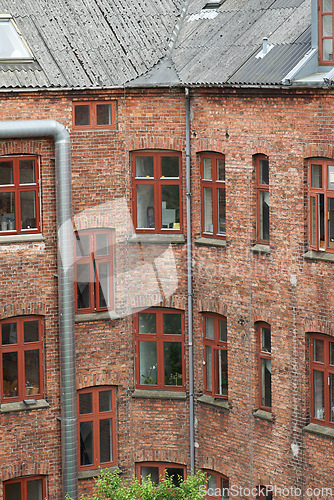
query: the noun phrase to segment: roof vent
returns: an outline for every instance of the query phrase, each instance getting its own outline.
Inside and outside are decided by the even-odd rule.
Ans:
[[[220,7],[224,2],[226,0],[208,0],[208,1],[203,8],[204,9],[216,9]]]
[[[273,45],[268,44],[268,38],[266,37],[264,37],[262,43],[262,50],[255,56],[258,60],[259,58],[261,59],[275,46]]]

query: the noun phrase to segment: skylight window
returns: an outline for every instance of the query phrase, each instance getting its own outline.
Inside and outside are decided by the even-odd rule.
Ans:
[[[208,1],[205,5],[203,9],[216,9],[220,7],[224,2],[226,0],[208,0]]]
[[[33,57],[22,37],[19,33],[14,23],[11,18],[7,17],[0,17],[0,60],[12,61],[23,60],[29,60],[33,59]]]

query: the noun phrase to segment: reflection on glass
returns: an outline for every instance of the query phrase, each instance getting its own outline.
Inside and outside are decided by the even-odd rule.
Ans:
[[[316,246],[317,242],[316,223],[317,219],[316,218],[316,199],[315,197],[311,197],[310,201],[311,207],[310,221],[311,227],[311,244],[312,246]]]
[[[16,344],[17,342],[17,324],[15,323],[4,323],[2,326],[2,345],[12,344]]]
[[[208,391],[212,391],[212,348],[206,345],[206,388]]]
[[[330,342],[329,344],[330,356],[330,364],[333,365],[334,365],[334,342]]]
[[[77,270],[77,274],[76,278],[77,282],[77,309],[91,308],[90,301],[90,264],[77,264],[76,268]]]
[[[325,416],[324,403],[324,373],[319,371],[314,371],[314,417],[323,421]]]
[[[324,194],[320,194],[318,195],[319,205],[318,209],[319,213],[319,230],[320,248],[323,249],[325,248],[325,207]]]
[[[260,239],[264,241],[269,241],[269,192],[267,191],[260,191],[259,196],[260,194]]]
[[[25,373],[25,394],[27,395],[40,394],[40,383],[39,360],[39,350],[34,350],[24,351]]]
[[[330,15],[325,15],[327,16],[323,16],[323,36],[329,36],[331,37],[333,32],[332,27],[332,16]]]
[[[169,157],[161,157],[161,176],[162,178],[167,177],[179,178],[179,158],[176,156],[173,156]]]
[[[212,159],[210,158],[204,158],[203,161],[203,178],[206,180],[212,180]]]
[[[24,324],[24,342],[35,342],[39,340],[39,323],[38,319],[33,321],[25,321]]]
[[[182,347],[180,342],[164,342],[164,377],[165,385],[170,386],[182,386],[183,381],[182,376]]]
[[[18,359],[17,352],[12,352],[8,353],[3,353],[2,357],[3,365],[3,393],[4,397],[14,397],[18,396]]]
[[[96,255],[100,256],[103,255],[109,255],[109,234],[107,233],[97,233],[96,238]]]
[[[261,361],[261,405],[270,408],[271,406],[271,360],[262,358]]]
[[[314,164],[312,164],[311,167],[311,186],[314,188],[322,188],[322,165]]]
[[[215,349],[215,370],[214,368],[215,376],[215,394],[227,396],[228,392],[228,381],[227,358],[227,350]]]
[[[112,397],[111,390],[103,390],[99,392],[99,412],[111,411],[112,409]]]
[[[141,477],[143,481],[144,481],[150,477],[151,480],[153,484],[158,485],[159,483],[159,469],[158,467],[146,466],[142,466],[141,469]]]
[[[15,192],[4,192],[0,194],[0,230],[3,231],[11,230],[15,230]]]
[[[19,164],[20,178],[20,184],[24,184],[35,183],[35,164],[34,160],[20,160]]]
[[[332,0],[323,0],[322,3],[322,9],[323,13],[331,13],[332,11]]]
[[[112,121],[111,108],[111,104],[97,104],[96,107],[96,115],[97,125],[111,125]]]
[[[217,159],[217,180],[220,181],[224,181],[225,179],[225,160],[224,158],[221,158]]]
[[[219,320],[219,340],[222,341],[227,341],[227,323],[226,319],[222,320]]]
[[[226,235],[226,202],[225,189],[218,189],[218,233],[221,235]]]
[[[112,462],[113,458],[112,451],[112,419],[111,418],[107,419],[101,419],[100,422],[100,462],[103,463],[108,462]]]
[[[271,351],[271,332],[270,328],[262,327],[261,328],[261,351],[264,352],[270,353]]]
[[[93,422],[89,421],[90,422],[80,422],[80,466],[90,465],[94,464],[93,463]]]
[[[331,39],[323,39],[323,60],[328,61],[334,60],[333,59],[333,40]]]
[[[323,363],[324,361],[324,341],[319,339],[314,339],[314,361],[321,362]]]
[[[212,234],[213,232],[213,211],[212,192],[212,188],[206,187],[203,188],[204,196],[204,231]]]
[[[154,313],[148,313],[144,312],[146,313],[140,313],[138,314],[139,324],[139,333],[151,334],[155,334],[156,332],[156,314]]]
[[[136,177],[154,177],[154,166],[153,157],[151,156],[138,156],[140,157],[136,157]]]
[[[157,385],[157,347],[155,341],[139,341],[139,360],[140,380],[140,384],[153,385]]]
[[[89,240],[90,242],[89,235],[76,234],[76,253],[77,257],[88,256],[89,256]]]
[[[27,484],[27,500],[43,500],[43,494],[42,479],[38,479],[34,480],[28,480],[26,484]]]
[[[36,195],[35,191],[20,191],[21,213],[21,228],[26,229],[37,228],[36,222],[37,224],[36,217]]]
[[[269,184],[269,161],[264,159],[260,160],[259,159],[259,164],[260,176],[259,180],[260,184],[270,185]]]
[[[162,228],[173,229],[180,229],[180,222],[179,199],[179,185],[161,185],[162,215]]]
[[[13,178],[13,162],[11,161],[4,161],[0,162],[0,185],[10,185],[14,183]]]
[[[177,313],[173,314],[163,314],[163,333],[166,334],[180,334],[182,333],[181,329],[181,314]]]
[[[103,262],[98,264],[99,291],[99,307],[101,308],[110,306],[110,277],[109,262]]]
[[[85,126],[90,125],[90,106],[88,105],[75,105],[75,125],[78,126]]]
[[[214,318],[210,317],[205,317],[205,326],[206,338],[210,339],[214,339]]]
[[[154,200],[154,185],[137,185],[137,228],[155,228]]]
[[[93,408],[92,403],[92,395],[91,391],[86,393],[79,393],[79,414],[85,414],[92,413]]]

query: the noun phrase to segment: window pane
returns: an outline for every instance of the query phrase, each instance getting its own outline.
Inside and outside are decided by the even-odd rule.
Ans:
[[[14,183],[13,178],[13,162],[11,161],[1,161],[0,164],[0,185],[9,185]]]
[[[180,342],[164,342],[164,375],[165,385],[170,386],[181,386],[183,381],[182,378],[182,347]]]
[[[212,348],[206,345],[206,388],[208,391],[212,391]]]
[[[179,157],[175,156],[171,156],[173,157],[161,157],[161,177],[174,177],[178,178],[179,176]]]
[[[324,340],[314,339],[314,361],[320,362],[324,363]]]
[[[328,189],[334,189],[334,165],[328,165]]]
[[[141,474],[142,480],[148,479],[149,476],[153,484],[158,485],[159,483],[159,469],[158,467],[146,466],[142,466],[141,469]]]
[[[101,419],[100,422],[100,463],[107,462],[112,462],[113,458],[112,453],[112,419]]]
[[[155,334],[156,332],[156,314],[154,313],[140,313],[138,314],[139,324],[139,333],[151,334]]]
[[[228,395],[228,377],[227,354],[227,350],[217,350],[216,348],[215,353],[215,394],[220,395]]]
[[[92,413],[93,410],[92,405],[92,393],[90,392],[86,392],[84,393],[79,393],[79,414],[87,414]]]
[[[35,342],[39,340],[39,323],[38,319],[33,321],[25,321],[24,324],[24,341],[25,343],[30,342]]]
[[[333,365],[334,365],[334,342],[331,342],[329,343],[330,347],[330,364]]]
[[[140,384],[155,385],[157,384],[157,347],[155,341],[139,341],[139,358],[140,380]]]
[[[4,397],[16,397],[18,394],[18,357],[17,352],[12,352],[8,353],[3,353],[3,391]]]
[[[324,373],[319,371],[314,371],[314,417],[318,419],[324,420],[325,416],[324,403]]]
[[[325,248],[325,211],[324,198],[324,194],[320,194],[318,195],[319,203],[319,209],[318,207],[319,213],[319,230],[320,248],[323,249]]]
[[[5,484],[5,496],[6,500],[21,500],[21,485],[18,481],[17,483],[13,483]]]
[[[78,126],[82,126],[89,125],[90,123],[90,106],[88,105],[76,105],[75,108],[75,125]]]
[[[107,233],[97,233],[96,236],[96,255],[100,256],[103,255],[109,255],[109,234]]]
[[[270,328],[261,327],[261,351],[264,352],[270,353],[271,351],[271,332]]]
[[[76,234],[76,253],[77,257],[88,256],[89,256],[89,244],[90,238],[89,240],[89,235],[78,234],[77,236]]]
[[[210,475],[208,477],[208,482],[207,487],[208,489],[211,488],[215,490],[216,490],[217,486],[217,480],[216,476]]]
[[[166,334],[180,334],[182,333],[181,328],[182,330],[181,323],[181,314],[163,314],[163,333]]]
[[[39,350],[35,349],[37,350],[25,351],[24,355],[25,365],[25,395],[35,395],[40,393],[40,384],[39,361]]]
[[[111,114],[111,104],[100,104],[96,105],[96,115],[97,125],[111,125],[112,121]]]
[[[80,425],[80,466],[89,465],[93,465],[93,422],[89,422],[81,422]]]
[[[27,484],[27,500],[43,500],[43,488],[42,479],[39,479],[35,480],[28,480],[26,484]]]
[[[110,277],[109,262],[102,262],[104,263],[99,263],[98,267],[99,289],[99,307],[101,308],[110,306]]]
[[[12,344],[16,344],[17,342],[17,324],[15,323],[6,323],[2,325],[2,345]]]
[[[162,212],[162,228],[180,229],[179,199],[179,185],[162,185],[161,188]]]
[[[76,275],[77,285],[77,308],[79,309],[90,308],[90,264],[79,264],[76,266],[77,272],[77,277]]]
[[[332,12],[332,0],[323,0],[322,5],[322,10],[324,13],[328,13]]]
[[[171,477],[175,486],[179,486],[180,484],[180,478],[182,481],[184,477],[184,473],[183,469],[179,468],[176,468],[166,467],[165,471],[168,476]]]
[[[310,201],[311,209],[310,220],[311,228],[310,233],[311,231],[311,245],[316,247],[317,243],[317,234],[316,229],[317,225],[316,224],[317,220],[316,215],[316,199],[315,197],[311,197]]]
[[[217,180],[224,181],[225,179],[225,159],[217,159]]]
[[[260,236],[261,240],[265,241],[269,241],[269,192],[267,191],[260,191],[259,196],[260,194]]]
[[[154,161],[152,156],[139,156],[141,157],[136,157],[136,177],[154,177]]]
[[[212,188],[204,187],[203,191],[204,195],[204,231],[212,234],[213,232],[213,209],[212,192]]]
[[[34,160],[20,160],[19,164],[20,178],[20,184],[24,184],[35,183],[35,164]]]
[[[334,422],[334,374],[331,373],[329,376],[330,389],[330,421],[333,422]]]
[[[155,226],[154,196],[154,185],[137,185],[137,228],[154,228]]]
[[[219,340],[222,341],[226,342],[227,340],[227,323],[226,319],[222,320],[219,320]]]
[[[332,36],[332,16],[330,15],[327,15],[323,16],[323,36]]]
[[[206,317],[205,320],[206,325],[205,323],[206,338],[210,339],[214,339],[215,338],[214,325],[214,318],[210,317]]]
[[[271,360],[262,358],[261,361],[261,405],[267,407],[271,408]]]
[[[21,207],[21,228],[26,229],[37,228],[36,221],[36,195],[35,191],[21,191],[20,195]]]
[[[218,233],[222,235],[226,235],[226,204],[225,189],[218,189]]]
[[[0,194],[0,213],[1,231],[11,230],[15,230],[15,196],[14,192],[5,192]]]
[[[0,59],[30,59],[31,57],[25,45],[21,39],[14,26],[9,19],[4,19],[0,21],[1,25],[0,44]]]
[[[99,392],[99,412],[111,411],[112,409],[112,395],[111,390],[103,390]]]
[[[269,185],[269,161],[264,159],[260,160],[259,161],[259,183],[262,184]]]
[[[326,60],[330,61],[333,60],[333,49],[332,44],[333,46],[333,40],[331,39],[324,39],[323,42],[323,60],[328,61]]]
[[[207,180],[212,180],[212,159],[210,158],[204,158],[203,161],[203,178]]]
[[[328,245],[330,248],[334,248],[334,198],[328,198]]]
[[[314,164],[312,164],[311,167],[311,186],[314,188],[322,188],[322,165]]]

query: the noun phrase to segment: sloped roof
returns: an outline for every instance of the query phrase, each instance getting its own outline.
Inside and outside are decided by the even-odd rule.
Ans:
[[[77,88],[120,87],[124,85],[221,85],[225,84],[262,85],[277,85],[310,48],[311,0],[225,0],[218,9],[203,9],[208,0],[72,0],[0,0],[0,14],[11,14],[35,57],[35,63],[0,64],[0,88],[12,89],[27,88]],[[274,46],[262,59],[254,57],[261,51],[263,37],[268,37],[268,44]]]

